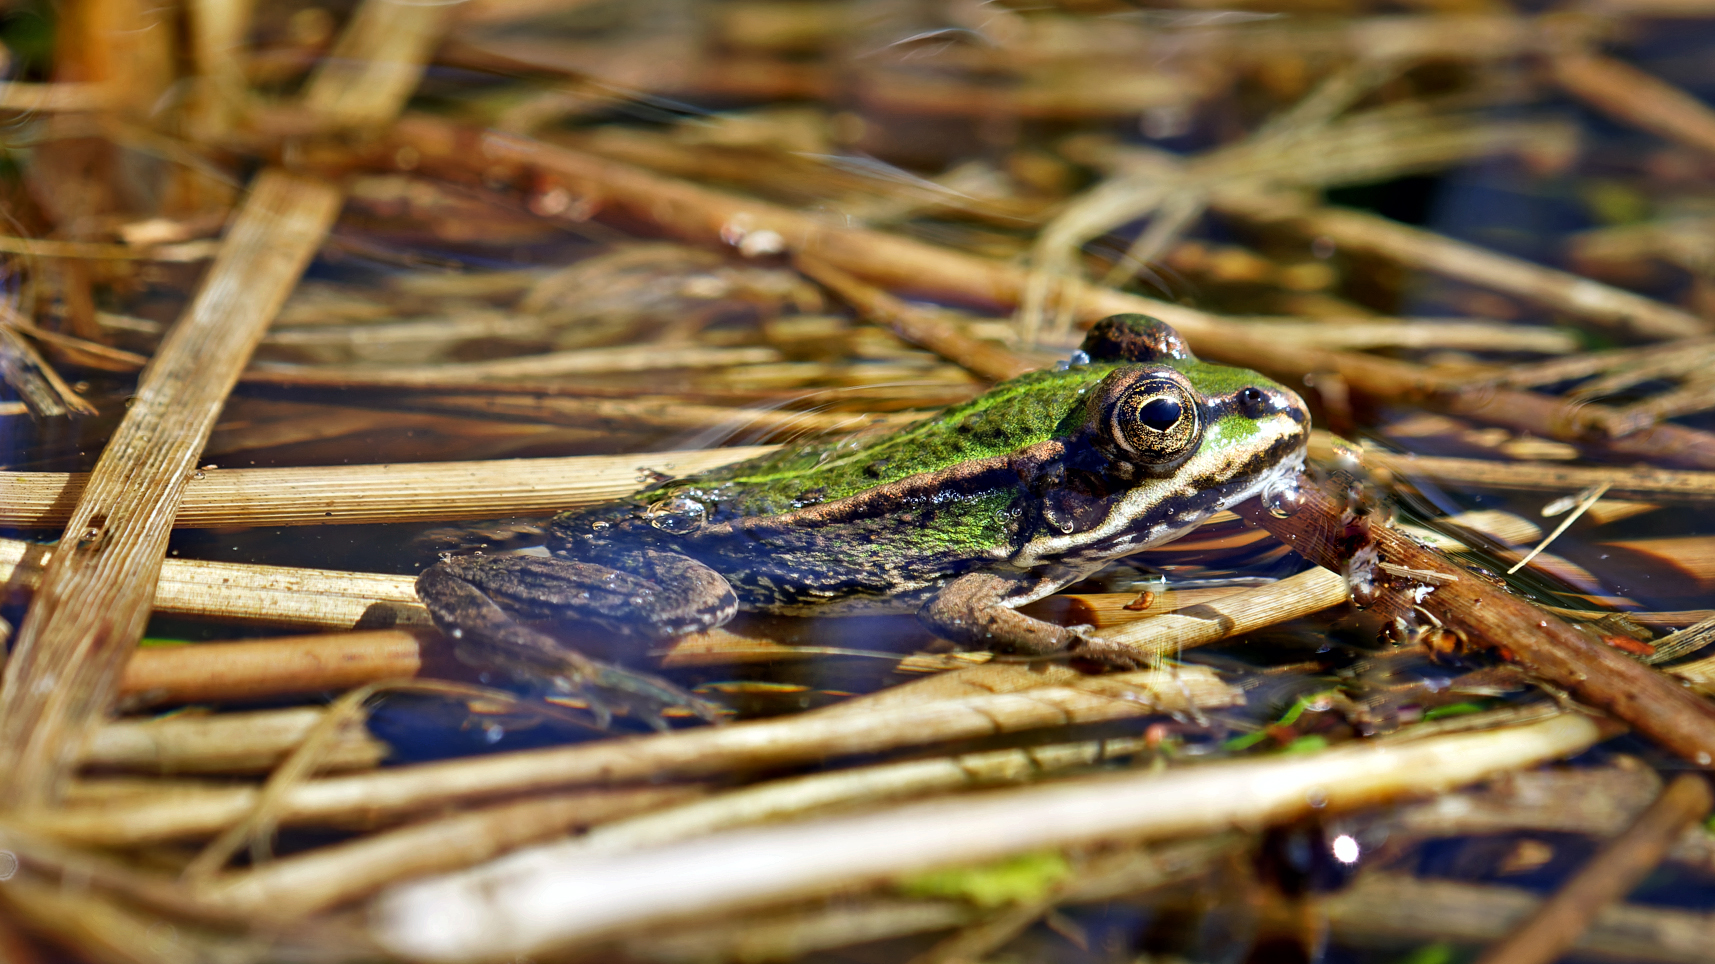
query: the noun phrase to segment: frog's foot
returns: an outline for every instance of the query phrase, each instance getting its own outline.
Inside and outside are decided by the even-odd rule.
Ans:
[[[946,585],[921,608],[917,617],[933,632],[967,649],[986,649],[999,654],[1072,657],[1120,669],[1135,669],[1140,666],[1135,653],[1094,635],[1090,626],[1065,627],[1032,617],[1012,609],[1020,598],[1034,598],[1036,584],[1028,580],[999,574],[978,572],[965,575]]]
[[[989,650],[996,653],[1035,656],[1062,655],[1090,659],[1110,665],[1131,666],[1130,662],[1113,658],[1120,653],[1089,633],[1090,627],[1064,627],[1029,616],[1012,609],[1018,599],[1034,597],[1035,582],[994,573],[978,572],[959,577],[930,598],[919,611],[918,618],[932,632],[965,648]]]
[[[491,667],[550,692],[575,694],[588,701],[600,725],[606,727],[615,708],[624,707],[657,728],[665,728],[659,711],[678,707],[710,721],[718,718],[717,708],[665,680],[586,657],[517,619],[584,618],[616,631],[656,638],[708,628],[729,620],[737,605],[730,588],[717,574],[691,559],[660,553],[646,553],[659,559],[642,559],[654,580],[594,565],[536,557],[457,557],[435,565],[418,577],[417,590],[438,627],[456,642],[460,657],[477,665]],[[726,595],[705,591],[701,598],[687,598],[686,589],[711,590],[710,577]]]

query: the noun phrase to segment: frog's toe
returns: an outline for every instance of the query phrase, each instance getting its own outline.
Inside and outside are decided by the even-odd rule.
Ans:
[[[662,731],[669,728],[663,713],[674,710],[689,713],[710,723],[722,723],[723,717],[721,708],[659,677],[612,665],[597,662],[595,674],[586,681],[582,691],[586,699],[599,699],[612,706],[622,707],[631,715]]]

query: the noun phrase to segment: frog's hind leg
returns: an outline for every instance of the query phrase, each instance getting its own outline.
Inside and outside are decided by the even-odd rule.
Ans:
[[[662,679],[592,659],[518,620],[584,619],[621,634],[657,639],[719,626],[736,612],[736,598],[723,577],[694,560],[668,553],[644,552],[629,560],[643,575],[565,559],[517,556],[454,556],[421,573],[415,586],[437,626],[457,643],[461,658],[503,670],[527,682],[548,681],[552,687],[584,696],[604,726],[613,702],[632,708],[653,725],[662,726],[656,711],[669,706],[686,708],[707,719],[715,719],[716,708]]]
[[[1067,628],[1032,617],[1012,608],[1047,593],[1038,578],[975,571],[953,580],[928,600],[918,612],[918,619],[936,634],[965,648],[1032,656],[1059,655],[1074,656],[1124,668],[1135,668],[1135,661],[1126,654],[1087,634],[1086,627]]]

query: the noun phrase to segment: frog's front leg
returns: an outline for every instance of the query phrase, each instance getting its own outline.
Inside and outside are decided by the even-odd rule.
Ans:
[[[1069,628],[1031,617],[1012,608],[1044,594],[1040,577],[974,571],[952,581],[930,598],[919,611],[918,617],[932,632],[963,647],[1007,654],[1076,656],[1123,668],[1136,668],[1136,660],[1127,653],[1087,634],[1083,628]]]
[[[439,629],[456,641],[462,659],[499,669],[528,682],[549,681],[555,688],[584,695],[605,726],[609,703],[631,707],[652,724],[661,725],[656,711],[667,706],[684,707],[712,721],[716,708],[664,680],[588,658],[520,620],[583,619],[623,635],[660,639],[722,625],[736,613],[736,598],[729,584],[717,573],[687,556],[646,550],[628,555],[623,561],[632,572],[563,559],[519,556],[469,556],[446,559],[420,574],[415,587]]]

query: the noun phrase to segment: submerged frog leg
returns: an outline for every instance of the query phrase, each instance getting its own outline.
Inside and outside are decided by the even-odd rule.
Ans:
[[[1063,627],[1018,612],[1011,607],[1040,594],[1030,591],[1040,584],[1029,576],[1016,577],[977,571],[955,579],[927,601],[918,613],[918,619],[936,634],[965,647],[1011,654],[1076,656],[1123,668],[1135,668],[1135,661],[1126,653],[1107,647],[1102,640],[1086,634],[1087,627]]]
[[[634,560],[649,578],[597,565],[554,558],[508,556],[451,558],[420,574],[416,588],[438,627],[456,641],[462,658],[499,669],[528,682],[549,681],[553,687],[585,697],[604,726],[610,714],[609,704],[625,705],[659,728],[658,709],[670,706],[686,708],[709,720],[716,719],[716,708],[662,679],[585,657],[548,635],[518,621],[571,618],[591,621],[618,633],[658,638],[709,628],[728,621],[736,610],[736,599],[723,578],[694,560],[666,553],[643,552]]]

